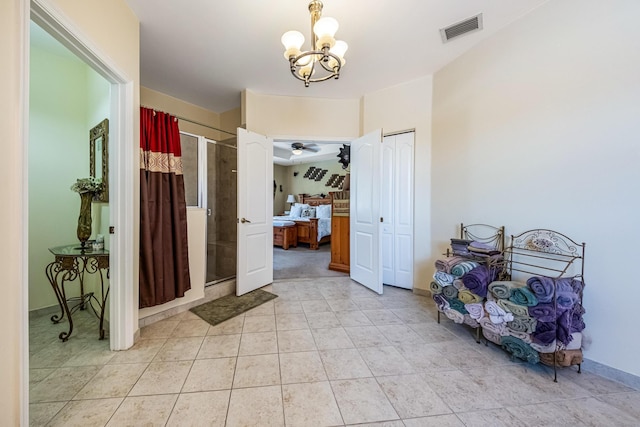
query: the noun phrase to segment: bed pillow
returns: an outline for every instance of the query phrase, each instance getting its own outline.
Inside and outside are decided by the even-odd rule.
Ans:
[[[303,208],[301,206],[297,206],[295,205],[291,207],[289,216],[292,217],[301,217],[302,215]]]
[[[331,218],[331,206],[332,205],[329,204],[325,205],[318,205],[316,208],[316,214],[317,218]]]
[[[303,209],[302,212],[301,217],[306,218],[315,218],[316,216],[316,208],[314,207],[310,207],[306,209]]]
[[[310,206],[309,204],[305,204],[297,202],[298,203],[294,203],[294,206],[299,206],[303,208],[304,209],[309,208]]]

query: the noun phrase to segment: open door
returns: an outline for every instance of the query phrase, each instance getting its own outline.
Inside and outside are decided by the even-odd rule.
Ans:
[[[377,130],[351,142],[350,150],[351,172],[350,195],[350,274],[350,278],[381,295],[383,291],[382,278],[380,234],[380,183],[382,130]]]
[[[238,128],[237,152],[238,156],[237,185],[237,213],[238,217],[237,238],[237,254],[236,295],[239,296],[273,282],[273,235],[272,231],[273,209],[273,142],[270,138]]]

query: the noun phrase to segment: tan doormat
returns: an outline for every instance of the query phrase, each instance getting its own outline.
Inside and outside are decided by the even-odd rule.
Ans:
[[[277,297],[278,296],[269,292],[258,289],[241,296],[229,295],[223,297],[189,309],[190,311],[197,315],[212,325],[216,325],[222,322],[245,312]]]

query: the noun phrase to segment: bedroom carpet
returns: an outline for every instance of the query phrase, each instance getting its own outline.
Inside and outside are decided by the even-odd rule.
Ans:
[[[258,289],[238,297],[235,295],[228,295],[192,308],[189,310],[213,326],[214,326],[226,320],[230,319],[277,297],[278,296],[269,292]]]
[[[273,276],[274,280],[287,279],[325,277],[347,277],[347,274],[327,269],[331,258],[331,249],[330,244],[323,244],[316,250],[310,250],[308,246],[302,245],[285,250],[279,247],[274,247],[273,258]]]

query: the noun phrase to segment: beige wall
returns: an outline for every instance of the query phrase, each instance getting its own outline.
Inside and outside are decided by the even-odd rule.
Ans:
[[[179,120],[179,130],[202,136],[217,141],[221,141],[231,137],[232,135],[211,129],[209,126],[227,131],[235,134],[239,121],[240,109],[231,110],[228,112],[224,113],[224,127],[222,123],[221,115],[206,109],[145,87],[141,87],[140,92],[141,105],[194,121],[203,124],[207,126],[201,126],[185,120]]]
[[[414,185],[414,288],[428,290],[430,279],[433,254],[428,243],[431,239],[430,223],[431,219],[431,116],[432,94],[432,77],[428,76],[423,78],[365,95],[362,101],[362,133],[365,134],[381,128],[385,134],[411,129],[415,129],[414,164],[415,162]]]
[[[273,215],[281,215],[285,210],[289,210],[289,205],[286,201],[288,194],[292,194],[289,185],[289,168],[285,166],[274,164],[274,171],[273,176],[277,186],[273,204]],[[282,193],[280,190],[280,186],[282,186]]]
[[[586,245],[584,305],[586,309],[585,320],[593,342],[584,354],[589,359],[640,376],[637,355],[640,351],[636,318],[640,289],[632,278],[637,257],[633,247],[640,233],[640,222],[637,213],[640,209],[640,146],[637,141],[640,130],[640,57],[638,53],[640,3],[636,1],[565,0],[548,2],[442,69],[434,76],[432,228],[431,252],[438,254],[454,233],[458,222],[481,222],[505,226],[507,235],[520,233],[533,228],[547,228],[559,231]]]
[[[28,342],[22,332],[24,323],[26,303],[24,299],[27,284],[25,271],[26,265],[26,256],[23,232],[27,218],[24,202],[25,184],[23,180],[25,156],[24,136],[22,133],[26,99],[21,89],[25,83],[26,64],[24,36],[27,34],[26,19],[28,12],[27,2],[18,0],[0,1],[0,55],[3,59],[3,65],[0,69],[0,138],[3,142],[3,166],[0,170],[0,182],[4,183],[0,188],[0,193],[3,203],[0,212],[0,231],[3,237],[2,254],[0,258],[0,267],[5,283],[13,285],[4,287],[0,312],[0,322],[4,343],[0,348],[0,424],[8,426],[18,426],[20,422],[20,412],[24,399],[22,387],[22,377],[27,367],[22,363],[28,349],[21,344]]]
[[[276,136],[353,138],[359,135],[359,103],[357,99],[350,100],[292,97],[259,94],[246,90],[243,94],[243,113],[248,130],[272,137]]]

